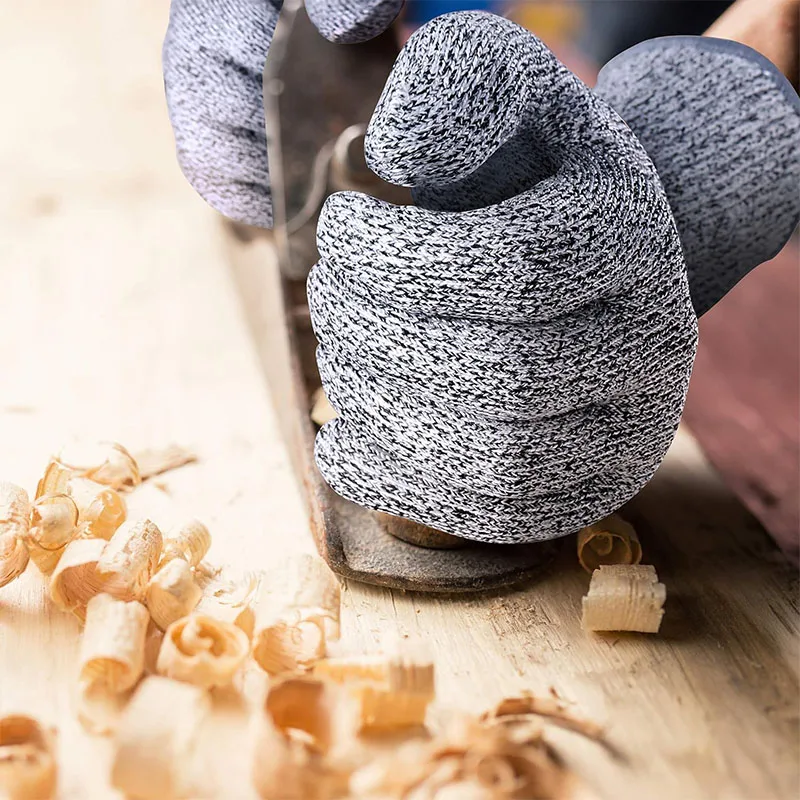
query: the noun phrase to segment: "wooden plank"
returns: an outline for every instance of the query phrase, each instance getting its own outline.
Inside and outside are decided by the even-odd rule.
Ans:
[[[0,82],[8,108],[21,110],[0,134],[0,321],[0,475],[32,487],[50,450],[70,434],[116,438],[134,448],[176,440],[196,448],[202,461],[166,476],[169,495],[152,488],[133,504],[166,519],[179,507],[205,518],[216,535],[212,558],[245,566],[269,566],[280,554],[312,548],[305,515],[270,399],[285,391],[285,339],[269,312],[276,298],[262,295],[257,344],[247,327],[226,262],[244,257],[256,279],[262,265],[274,287],[276,278],[267,243],[224,240],[210,210],[190,192],[175,168],[157,68],[166,8],[79,0],[69,6],[42,1],[0,10]],[[577,569],[569,539],[548,577],[530,588],[458,599],[385,590],[348,582],[344,595],[344,634],[349,645],[374,648],[382,635],[396,631],[426,638],[437,657],[439,695],[443,703],[480,710],[505,694],[553,687],[598,721],[605,721],[627,760],[618,762],[566,732],[558,740],[600,798],[790,798],[797,786],[797,641],[794,575],[755,522],[720,483],[685,430],[656,479],[626,511],[641,532],[645,552],[670,590],[663,633],[654,637],[584,635],[577,614],[589,578]],[[50,608],[34,570],[0,593],[0,711],[24,710],[60,727],[61,798],[115,797],[107,787],[108,742],[86,737],[74,719],[72,690],[79,628],[73,619]],[[216,696],[213,724],[204,728],[196,778],[207,796],[250,798],[245,717],[264,685],[256,670],[243,678],[244,702],[231,692]],[[48,86],[46,98],[30,89]]]
[[[194,447],[201,461],[163,477],[171,496],[152,489],[134,506],[164,520],[174,505],[205,520],[215,536],[210,558],[245,568],[266,567],[284,554],[313,549],[304,507],[280,439],[264,379],[225,264],[225,245],[216,215],[193,193],[178,171],[164,106],[159,45],[166,25],[167,3],[109,4],[103,0],[81,0],[68,6],[52,0],[0,10],[0,90],[14,118],[7,117],[0,135],[0,438],[0,475],[32,489],[49,453],[69,435],[112,438],[134,448],[178,442]],[[79,799],[115,796],[107,787],[108,742],[85,736],[74,716],[74,687],[79,630],[77,620],[50,607],[41,579],[33,568],[18,582],[0,590],[0,713],[16,709],[35,714],[60,729],[61,797]],[[217,699],[212,749],[229,755],[213,764],[206,789],[217,796],[250,797],[247,759],[242,705],[224,696]],[[245,679],[245,688],[259,694],[259,675]]]

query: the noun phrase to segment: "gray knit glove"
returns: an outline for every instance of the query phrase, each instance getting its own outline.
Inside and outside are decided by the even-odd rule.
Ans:
[[[661,38],[639,44],[612,60],[600,73],[596,90],[626,121],[653,160],[672,208],[686,260],[692,298],[698,316],[706,312],[752,269],[775,255],[782,248],[800,220],[800,98],[776,66],[755,51],[738,43],[711,38],[682,36]]]
[[[188,181],[208,203],[223,214],[243,223],[264,227],[272,227],[272,206],[266,142],[263,97],[263,73],[268,50],[283,0],[172,0],[169,25],[163,47],[163,69],[168,108],[174,131],[179,164]],[[387,29],[401,8],[404,0],[306,0],[307,13],[322,34],[332,41],[346,43],[365,41]]]
[[[335,194],[326,202],[317,229],[321,259],[309,277],[309,301],[319,345],[318,362],[326,391],[340,418],[324,426],[317,437],[316,461],[333,490],[361,505],[400,515],[467,538],[495,542],[520,542],[561,536],[618,508],[649,480],[668,449],[680,417],[695,352],[697,330],[678,233],[661,181],[640,143],[609,105],[587,89],[532,34],[500,17],[470,11],[437,18],[415,34],[401,52],[370,124],[366,148],[370,166],[385,179],[414,188],[418,206],[399,207],[356,193]]]

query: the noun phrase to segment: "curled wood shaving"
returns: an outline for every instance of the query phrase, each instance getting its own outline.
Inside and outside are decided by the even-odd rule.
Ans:
[[[583,598],[582,628],[592,631],[633,631],[653,633],[658,632],[664,613],[663,606],[666,599],[666,588],[659,582],[653,565],[603,565],[592,574],[588,594]]]
[[[313,422],[320,427],[326,423],[336,418],[338,415],[336,411],[331,405],[323,388],[319,387],[314,393],[312,400],[312,406],[310,416]]]
[[[115,736],[111,781],[113,786],[127,795],[148,800],[164,800],[186,796],[189,791],[188,767],[196,733],[210,706],[207,694],[194,686],[157,676],[149,676],[141,683],[122,715]]]
[[[55,758],[55,730],[43,728],[34,718],[22,715],[11,715],[0,718],[0,796],[9,800],[47,800],[55,795],[57,780],[57,764]]]
[[[314,675],[344,685],[357,701],[360,712],[360,729],[365,730],[391,730],[424,725],[428,706],[435,697],[434,668],[432,659],[418,647],[401,646],[397,645],[392,654],[367,657],[322,659],[314,667]]]
[[[243,664],[249,653],[250,643],[245,633],[232,623],[223,622],[201,614],[192,614],[171,624],[166,631],[157,662],[157,671],[167,677],[191,683],[206,689],[230,684],[234,675]]]
[[[473,720],[458,719],[438,737],[428,742],[416,741],[407,742],[388,757],[377,759],[354,774],[351,780],[352,796],[356,798],[414,798],[420,800],[475,798],[541,798],[545,800],[564,800],[569,797],[572,778],[557,755],[536,731],[511,737],[505,727],[486,727]]]
[[[21,575],[25,570],[29,562],[29,553],[23,539],[14,537],[10,535],[0,536],[0,587],[6,585]]]
[[[203,593],[195,611],[225,622],[229,622],[241,628],[250,639],[253,635],[255,616],[253,606],[256,600],[259,586],[259,576],[255,573],[236,574],[228,566],[214,567],[202,563],[195,571],[195,578]]]
[[[88,478],[74,477],[67,482],[66,490],[75,502],[79,512],[79,521],[82,537],[95,538],[109,540],[126,519],[127,512],[124,500],[118,492]]]
[[[197,461],[197,457],[195,453],[178,445],[173,444],[162,448],[149,448],[135,453],[135,459],[138,465],[141,480],[144,481],[163,473]]]
[[[78,509],[73,499],[67,495],[45,495],[34,502],[31,515],[31,524],[26,540],[31,559],[43,575],[51,575],[66,546],[75,534],[78,521]]]
[[[149,616],[146,608],[140,602],[119,600],[105,593],[100,593],[91,599],[87,606],[86,622],[80,652],[80,681],[91,683],[103,683],[112,691],[116,693],[132,688],[141,676],[144,665],[144,648]]]
[[[594,740],[604,741],[604,727],[595,722],[572,714],[565,702],[554,696],[544,697],[528,694],[524,694],[518,697],[505,698],[492,710],[483,714],[480,719],[484,725],[509,724],[524,722],[526,717],[545,717],[561,727],[574,731]]]
[[[31,509],[29,498],[24,489],[7,482],[0,482],[0,587],[4,586],[19,576],[26,569],[29,559],[29,555],[25,542],[29,530]]]
[[[172,528],[165,537],[162,558],[163,563],[175,558],[181,558],[194,567],[198,566],[209,550],[211,543],[211,536],[206,526],[201,522],[195,519],[190,519]]]
[[[155,624],[163,630],[173,623],[192,612],[197,605],[202,595],[201,589],[197,584],[189,564],[181,558],[175,558],[166,562],[149,581],[145,593],[145,602]]]
[[[271,675],[308,670],[317,661],[325,656],[328,641],[339,638],[340,587],[337,579],[321,559],[304,554],[289,559],[265,581],[267,589],[260,598],[256,613],[256,625],[253,638],[253,656],[257,663]]]
[[[641,561],[642,553],[640,544],[634,528],[617,514],[612,514],[599,522],[582,529],[578,532],[577,543],[578,559],[585,570],[590,573],[601,565],[624,564],[637,564]]]
[[[97,572],[97,564],[106,545],[105,540],[93,539],[75,539],[67,545],[51,577],[49,589],[51,599],[60,608],[72,612],[81,619],[85,618],[85,611],[89,600],[95,595],[104,590],[104,581]]]
[[[106,582],[106,591],[121,599],[128,600],[141,599],[144,595],[146,587],[156,570],[160,558],[163,540],[161,532],[155,524],[148,519],[135,521],[128,521],[119,527],[107,544],[97,564],[97,572]]]
[[[67,493],[68,485],[71,479],[77,477],[76,472],[69,467],[65,465],[53,456],[49,461],[45,469],[43,476],[38,482],[35,496],[35,500],[46,495],[54,495]]]
[[[346,796],[348,782],[358,756],[353,741],[355,726],[355,711],[348,699],[333,685],[307,678],[289,678],[272,683],[267,694],[263,716],[259,722],[253,774],[255,786],[260,796],[269,800],[325,800]]]
[[[100,442],[66,445],[51,462],[55,461],[77,476],[90,479],[95,482],[109,486],[115,490],[128,490],[137,486],[142,481],[136,459],[121,445],[114,442]]]
[[[118,709],[115,697],[133,688],[141,676],[144,668],[145,646],[149,615],[144,606],[135,601],[129,602],[118,600],[104,592],[93,597],[87,605],[86,624],[80,649],[80,696],[79,717],[85,728],[94,733],[108,733]]]

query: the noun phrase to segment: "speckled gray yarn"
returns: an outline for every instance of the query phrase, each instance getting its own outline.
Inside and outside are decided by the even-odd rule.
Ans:
[[[404,0],[306,0],[306,9],[311,20],[322,34],[331,41],[345,44],[365,41],[372,38],[389,27],[396,17],[404,4]]]
[[[785,77],[767,60],[753,50],[737,43],[702,37],[666,37],[637,45],[611,61],[600,73],[596,90],[625,119],[653,160],[673,210],[686,259],[693,302],[699,316],[711,307],[754,267],[776,255],[800,220],[800,100]]]
[[[529,541],[563,535],[619,507],[647,482],[661,461],[678,425],[693,360],[697,335],[680,244],[663,188],[645,151],[612,109],[583,86],[531,33],[499,17],[470,11],[437,18],[414,35],[399,57],[371,122],[366,146],[369,164],[387,180],[414,187],[417,200],[429,207],[399,207],[356,193],[338,193],[327,200],[317,230],[321,259],[309,277],[309,298],[323,383],[340,418],[324,426],[317,437],[316,458],[324,477],[337,492],[363,505],[404,516],[467,538],[497,542]]]
[[[281,6],[282,0],[171,0],[169,24],[163,48],[163,70],[168,109],[175,136],[179,164],[188,181],[212,207],[236,221],[263,227],[272,227],[272,207],[266,143],[263,97],[263,70]],[[324,35],[337,42],[358,42],[374,37],[389,26],[399,10],[403,0],[309,0],[308,14]]]

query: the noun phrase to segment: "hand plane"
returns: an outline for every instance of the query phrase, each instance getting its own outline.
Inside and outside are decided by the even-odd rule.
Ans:
[[[300,0],[285,0],[265,70],[264,93],[274,214],[274,236],[280,266],[283,313],[289,342],[294,410],[293,457],[306,497],[316,546],[333,571],[345,578],[399,589],[434,592],[465,592],[492,589],[529,580],[549,564],[558,546],[552,543],[497,545],[469,542],[400,518],[365,509],[340,497],[329,488],[315,466],[313,452],[316,429],[310,417],[311,397],[321,384],[315,361],[316,344],[308,313],[305,278],[318,257],[315,240],[316,223],[324,198],[333,191],[356,190],[396,203],[411,203],[408,191],[381,181],[365,164],[363,144],[366,126],[399,49],[393,29],[362,45],[334,45],[321,37],[309,20]]]

